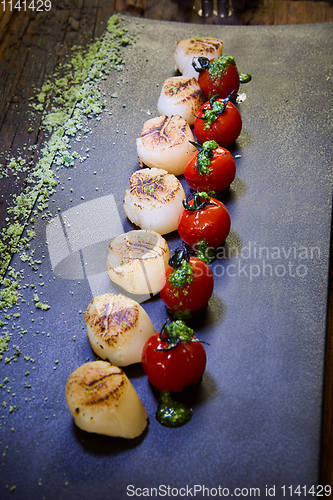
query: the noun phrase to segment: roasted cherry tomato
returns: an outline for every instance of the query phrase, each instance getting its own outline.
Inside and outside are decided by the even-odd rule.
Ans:
[[[192,200],[183,202],[184,209],[180,216],[178,228],[179,235],[185,243],[194,248],[198,249],[198,244],[204,242],[210,247],[216,248],[222,244],[229,234],[231,222],[229,213],[223,203],[216,199],[211,197],[206,193],[194,193]]]
[[[241,132],[242,126],[242,121],[241,116],[237,108],[231,103],[229,98],[223,99],[216,99],[212,98],[200,107],[196,115],[194,127],[194,132],[198,140],[202,143],[210,140],[214,140],[223,146],[229,145],[235,141]]]
[[[169,309],[179,316],[187,315],[200,309],[206,305],[213,292],[214,282],[212,273],[208,266],[201,260],[195,257],[189,257],[187,249],[178,249],[174,254],[169,261],[169,265],[166,270],[166,281],[164,286],[160,293],[161,298]]]
[[[236,167],[234,159],[231,153],[226,149],[220,146],[214,141],[205,141],[202,146],[195,142],[198,150],[187,163],[184,173],[185,178],[190,187],[198,191],[212,191],[219,193],[225,190],[231,184],[235,177],[236,171]]]
[[[201,379],[205,369],[206,363],[206,354],[204,349],[200,342],[195,338],[193,330],[185,325],[183,321],[178,320],[162,327],[161,331],[149,338],[144,346],[142,356],[142,362],[143,368],[151,384],[161,391],[177,392],[181,392],[186,386],[198,383]]]
[[[225,98],[231,94],[236,97],[240,84],[239,74],[233,57],[225,54],[210,61],[206,58],[200,56],[194,64],[195,69],[199,72],[198,82],[201,89],[207,98],[212,97],[216,95],[222,98]]]

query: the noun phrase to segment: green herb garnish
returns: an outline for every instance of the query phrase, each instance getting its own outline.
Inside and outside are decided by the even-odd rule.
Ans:
[[[164,323],[161,329],[159,337],[160,337],[161,341],[165,342],[169,345],[166,347],[157,347],[157,351],[168,351],[174,349],[180,342],[184,342],[199,341],[193,338],[194,337],[194,333],[193,329],[189,328],[182,320],[177,320],[168,324]]]
[[[193,329],[187,326],[184,322],[180,320],[177,320],[172,322],[165,327],[165,329],[170,339],[175,340],[179,339],[180,341],[187,342],[191,341],[193,338],[194,333]]]
[[[243,83],[248,83],[252,78],[250,74],[246,73],[239,73],[239,75],[240,83],[245,84]]]
[[[183,205],[186,210],[191,211],[195,211],[204,209],[207,206],[211,204],[210,201],[210,197],[208,193],[204,192],[196,192],[191,195],[185,200],[183,200]],[[190,197],[194,198],[193,199],[193,203],[191,205],[189,202]]]
[[[169,276],[169,281],[174,287],[178,288],[182,288],[193,281],[193,270],[190,264],[184,258],[181,262],[180,266],[174,269],[173,271]]]
[[[220,115],[225,111],[229,97],[221,101],[219,100],[215,100],[215,98],[212,98],[209,100],[210,104],[210,108],[206,109],[202,117],[202,118],[205,122],[204,127],[205,130],[209,129],[211,125],[218,117]]]
[[[210,141],[206,141],[201,145],[198,143],[190,141],[199,151],[197,156],[196,163],[194,168],[197,168],[200,175],[207,175],[212,171],[209,167],[211,158],[213,157],[213,150],[219,146],[217,142],[213,140]]]
[[[210,62],[208,70],[210,76],[213,81],[217,78],[221,78],[230,64],[234,64],[235,66],[235,60],[233,56],[223,55],[219,57]]]
[[[183,425],[191,419],[192,415],[192,410],[186,406],[182,403],[174,400],[171,396],[169,392],[160,392],[160,403],[158,409],[156,413],[156,419],[163,425],[170,427],[178,427]]]
[[[215,258],[215,252],[213,248],[209,246],[207,240],[203,240],[198,242],[194,245],[195,254],[197,258],[208,264],[210,264]]]

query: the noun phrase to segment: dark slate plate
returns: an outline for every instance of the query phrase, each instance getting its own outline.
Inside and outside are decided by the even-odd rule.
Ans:
[[[22,407],[1,428],[3,446],[9,445],[2,460],[2,485],[16,485],[15,498],[79,499],[126,498],[127,484],[137,488],[165,486],[175,487],[199,485],[209,488],[259,488],[264,497],[266,485],[276,487],[275,498],[283,498],[282,485],[312,484],[318,482],[327,294],[328,257],[331,209],[330,135],[328,105],[331,84],[329,66],[332,45],[331,24],[263,27],[198,26],[130,19],[125,21],[130,33],[136,33],[136,43],[125,51],[126,67],[123,73],[112,73],[104,85],[107,96],[117,91],[119,98],[111,99],[112,115],[105,113],[81,148],[90,147],[90,160],[60,174],[62,189],[58,189],[51,206],[56,218],[49,226],[41,218],[35,224],[40,243],[35,254],[45,257],[39,273],[26,271],[26,282],[45,282],[41,299],[53,305],[48,312],[29,313],[34,309],[31,290],[22,291],[28,302],[21,309],[21,323],[30,330],[24,338],[25,352],[37,360],[31,367],[31,389],[24,388],[26,363],[13,363],[6,368]],[[156,399],[139,365],[126,370],[148,411],[151,420],[144,437],[131,441],[87,434],[76,428],[64,402],[64,388],[68,375],[88,358],[95,359],[88,344],[82,314],[94,293],[110,286],[104,275],[105,243],[122,228],[131,229],[120,207],[129,174],[137,168],[135,140],[145,120],[154,115],[162,80],[175,73],[172,53],[177,39],[198,35],[218,36],[225,41],[225,52],[235,56],[239,70],[253,74],[253,82],[240,88],[248,97],[240,106],[244,129],[233,151],[237,156],[237,179],[224,200],[232,217],[232,232],[226,246],[226,256],[214,262],[215,284],[214,295],[206,311],[193,322],[199,337],[207,342],[208,367],[197,393],[187,395],[195,410],[190,424],[173,430],[161,426],[155,421]],[[157,329],[166,316],[164,307],[158,297],[143,304]],[[168,236],[171,249],[177,245],[177,236]],[[3,486],[0,497],[12,496]],[[89,262],[84,271],[81,262]],[[62,209],[57,219],[57,207]]]

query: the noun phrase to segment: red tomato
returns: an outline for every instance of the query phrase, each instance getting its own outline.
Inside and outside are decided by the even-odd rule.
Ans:
[[[201,89],[207,98],[217,95],[222,98],[225,98],[232,93],[235,98],[240,85],[239,74],[233,58],[232,57],[224,55],[214,60],[210,61],[209,67],[199,73],[198,82]],[[220,72],[212,72],[213,65],[217,65],[220,61],[222,63]]]
[[[227,209],[223,203],[216,199],[209,197],[204,193],[207,197],[207,204],[201,208],[192,211],[185,208],[180,216],[178,228],[178,233],[185,243],[194,248],[197,242],[206,241],[209,246],[216,248],[223,243],[229,234],[231,223],[230,216]],[[194,200],[189,200],[188,205],[195,206],[195,200],[200,199],[201,193],[195,193]]]
[[[214,140],[223,146],[229,145],[235,141],[241,132],[242,126],[242,121],[241,116],[237,108],[228,100],[224,110],[221,114],[217,114],[215,120],[210,123],[205,119],[204,119],[206,111],[214,110],[214,106],[222,106],[214,103],[222,103],[225,101],[221,98],[214,100],[212,99],[203,104],[199,109],[196,115],[194,127],[194,132],[198,140],[202,143],[209,140]]]
[[[236,171],[236,165],[232,154],[226,149],[220,146],[216,147],[218,148],[212,150],[212,157],[208,159],[210,162],[207,169],[202,169],[198,163],[198,155],[201,151],[197,151],[188,162],[185,168],[184,175],[187,182],[190,187],[198,191],[213,191],[217,193],[220,193],[230,186],[235,177]]]
[[[186,386],[198,383],[201,379],[205,369],[206,363],[206,354],[204,349],[200,342],[192,335],[191,340],[180,341],[170,348],[170,339],[166,339],[161,331],[149,338],[144,346],[142,356],[142,363],[144,371],[152,385],[161,391],[177,392],[181,392]],[[185,324],[181,321],[177,321],[172,323],[182,323],[187,328]],[[159,337],[162,335],[163,340]]]
[[[188,263],[192,269],[191,280],[182,286],[175,286],[171,278],[175,270],[175,268],[169,265],[166,270],[166,282],[160,293],[161,298],[168,308],[175,312],[194,312],[205,306],[212,294],[214,285],[214,281],[212,273],[208,266],[201,260],[195,257],[190,257]]]

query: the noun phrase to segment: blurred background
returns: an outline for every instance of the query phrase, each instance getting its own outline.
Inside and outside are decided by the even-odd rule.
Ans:
[[[153,0],[115,0],[117,10],[123,10],[133,14],[149,18],[191,22],[219,23],[228,24],[290,24],[333,21],[333,1],[293,0],[216,0],[212,1],[202,0],[167,0],[163,1]]]

